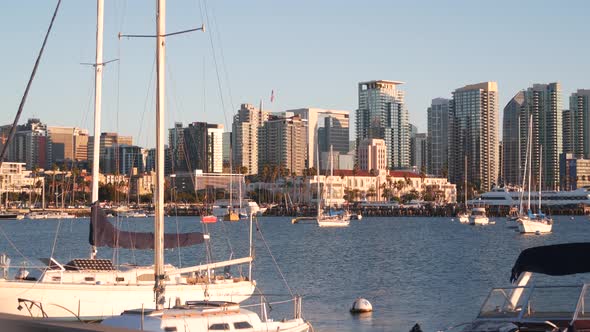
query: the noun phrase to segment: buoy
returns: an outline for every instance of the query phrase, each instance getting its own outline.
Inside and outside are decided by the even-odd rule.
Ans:
[[[372,312],[373,309],[371,303],[367,300],[363,298],[357,298],[353,303],[353,304],[350,310],[351,313],[361,313]]]

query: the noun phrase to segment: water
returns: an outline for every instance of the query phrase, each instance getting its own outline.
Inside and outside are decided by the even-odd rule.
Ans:
[[[522,235],[509,227],[503,218],[497,218],[495,225],[477,227],[460,224],[450,218],[366,218],[359,222],[353,221],[348,228],[324,229],[312,224],[291,225],[290,218],[265,217],[258,220],[265,240],[293,292],[304,295],[303,306],[305,318],[311,321],[316,331],[407,331],[418,321],[425,331],[434,331],[473,319],[491,288],[509,285],[510,270],[520,251],[533,246],[569,242],[584,242],[590,237],[590,223],[585,216],[572,219],[565,217],[556,217],[552,235]],[[10,254],[13,264],[24,264],[23,256],[30,257],[28,265],[39,265],[35,258],[49,257],[55,241],[54,257],[64,263],[73,258],[86,257],[89,251],[87,241],[88,219],[3,221],[0,225],[0,251]],[[234,259],[248,253],[248,222],[230,223],[225,222],[208,226],[212,239],[212,255],[215,260],[227,259],[232,251]],[[255,278],[264,293],[288,295],[288,291],[277,270],[263,240],[258,234],[256,241]],[[166,260],[172,264],[185,266],[205,262],[204,246],[166,251]],[[153,254],[149,251],[137,251],[100,249],[99,257],[118,259],[122,262],[151,263]],[[201,231],[203,226],[192,217],[174,218],[166,219],[166,231]],[[374,313],[354,317],[348,311],[354,299],[359,296],[366,297],[373,305]],[[119,226],[127,230],[151,230],[152,226],[150,219],[124,219]],[[290,307],[275,305],[270,313],[271,318],[279,319],[290,314]]]

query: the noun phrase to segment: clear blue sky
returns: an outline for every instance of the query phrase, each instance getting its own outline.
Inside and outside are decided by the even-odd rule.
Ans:
[[[168,65],[168,122],[207,121],[231,125],[231,116],[242,102],[258,105],[260,98],[273,111],[304,107],[334,108],[353,111],[357,108],[357,83],[364,80],[383,79],[404,81],[410,120],[422,131],[426,131],[426,109],[434,97],[450,97],[451,91],[466,84],[497,80],[500,92],[500,110],[517,91],[535,83],[562,82],[564,108],[569,108],[568,96],[577,88],[590,88],[589,1],[369,1],[236,1],[168,0],[167,32],[199,26],[206,20],[204,6],[208,9],[207,33],[198,32],[169,38],[167,43]],[[154,39],[117,40],[117,33],[153,33],[155,29],[154,0],[105,0],[105,60],[120,58],[120,62],[105,67],[103,130],[134,136],[137,144],[152,147],[154,140],[154,98],[153,87]],[[82,126],[92,131],[92,104],[93,70],[78,63],[93,62],[95,49],[95,0],[64,0],[21,120],[34,116],[51,125]],[[56,2],[48,0],[0,1],[0,27],[4,33],[1,53],[2,75],[0,82],[0,124],[11,124]],[[268,104],[272,88],[277,96],[274,104]],[[218,82],[215,59],[221,82]],[[223,108],[219,85],[223,95]]]

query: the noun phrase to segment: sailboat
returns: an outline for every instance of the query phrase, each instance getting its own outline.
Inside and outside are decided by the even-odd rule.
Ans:
[[[531,188],[532,146],[532,114],[529,120],[529,129],[527,147],[528,178],[528,193],[527,210],[526,214],[521,211],[521,214],[517,220],[520,233],[536,233],[534,234],[549,233],[552,231],[553,220],[544,214],[541,209],[541,189],[542,184],[541,179],[542,175],[542,146],[540,146],[539,180],[538,206],[538,210],[536,214],[532,213],[531,206]]]
[[[325,200],[321,196],[320,186],[319,175],[318,176],[317,186],[318,192],[318,204],[317,211],[318,209],[317,222],[319,227],[347,227],[350,223],[351,216],[348,212],[343,210],[333,211],[331,206],[332,202],[332,189],[333,169],[332,150],[332,146],[330,146],[330,181],[328,187],[329,196],[328,203],[327,211],[322,211],[321,203]],[[319,148],[318,150],[318,171],[319,169]]]
[[[465,160],[464,165],[465,163],[464,172],[464,185],[463,189],[464,193],[464,197],[465,211],[459,213],[458,216],[460,223],[469,223],[470,219],[470,212],[467,208],[467,156],[465,156]]]
[[[204,331],[221,330],[225,331],[242,330],[255,332],[274,331],[308,332],[311,326],[301,318],[301,304],[300,299],[296,297],[295,304],[295,318],[276,321],[267,318],[261,319],[253,312],[242,308],[236,303],[224,301],[201,301],[176,299],[172,308],[167,300],[170,285],[165,280],[167,273],[164,263],[164,254],[163,223],[157,221],[163,221],[164,208],[163,185],[164,184],[162,172],[156,185],[156,191],[158,199],[156,203],[156,225],[155,250],[155,284],[153,289],[155,297],[155,303],[148,310],[144,308],[126,311],[121,316],[109,318],[103,321],[103,325],[152,331]],[[164,96],[164,73],[165,7],[165,0],[158,0],[157,5],[157,107],[157,133],[158,141],[157,148],[162,149],[157,152],[159,165],[163,166],[164,162],[163,154],[164,142],[163,138]],[[252,236],[253,228],[252,217],[259,210],[256,203],[250,202],[248,211],[250,223],[249,232]],[[250,237],[250,258],[253,251],[252,237]],[[168,302],[168,309],[163,308]],[[158,170],[163,171],[163,167]]]
[[[4,265],[5,272],[0,278],[0,313],[66,320],[99,320],[119,314],[128,309],[152,305],[154,301],[154,281],[157,287],[166,287],[166,296],[159,297],[157,301],[171,303],[203,300],[240,302],[250,297],[254,291],[256,284],[251,278],[251,274],[244,276],[215,275],[214,269],[235,265],[250,264],[251,271],[252,256],[181,268],[163,263],[163,248],[174,248],[200,244],[209,239],[209,235],[197,232],[178,234],[164,234],[164,118],[163,109],[164,97],[163,59],[158,60],[157,139],[157,158],[156,209],[153,233],[122,232],[116,229],[108,220],[98,203],[98,192],[100,120],[100,108],[102,73],[102,44],[103,0],[97,0],[97,25],[95,77],[95,115],[92,196],[93,202],[89,239],[92,248],[90,258],[74,259],[64,265],[52,257],[42,260],[47,264],[41,275],[33,277],[26,271],[21,270],[13,279],[8,276],[8,264]],[[114,266],[111,260],[97,258],[97,249],[101,246],[135,249],[154,249],[155,254],[154,265],[144,266],[128,265]],[[163,42],[161,34],[157,43]]]

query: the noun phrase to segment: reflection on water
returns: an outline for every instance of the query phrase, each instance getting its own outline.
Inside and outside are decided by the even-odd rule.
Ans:
[[[427,331],[437,330],[473,319],[491,288],[508,286],[511,267],[521,250],[538,245],[586,241],[590,234],[590,223],[586,217],[556,217],[553,234],[523,236],[517,232],[501,217],[495,225],[478,227],[461,224],[448,218],[365,218],[360,222],[352,222],[349,228],[335,229],[321,229],[311,224],[292,225],[289,218],[269,218],[259,219],[261,230],[293,292],[303,295],[304,318],[311,320],[316,331],[408,331],[417,322]],[[14,264],[39,265],[37,258],[49,257],[55,239],[57,246],[53,254],[59,262],[66,262],[73,258],[89,256],[89,248],[87,243],[88,219],[58,220],[3,221],[0,225],[0,252],[8,252]],[[248,252],[248,228],[246,222],[226,223],[210,225],[212,257],[216,260],[240,257]],[[262,292],[290,297],[289,293],[262,241],[257,235],[256,244],[255,278]],[[166,262],[182,266],[206,263],[205,246],[166,250]],[[101,248],[98,256],[121,262],[148,264],[152,263],[153,255],[150,251],[111,250]],[[186,217],[179,218],[166,218],[166,232],[202,230],[197,218]],[[129,219],[121,220],[118,226],[125,230],[152,230],[152,219]],[[366,298],[373,306],[373,314],[351,315],[349,310],[356,297]],[[291,308],[277,305],[271,308],[269,315],[277,320],[291,314]],[[559,279],[566,281],[579,281],[585,276],[572,276]],[[13,248],[7,238],[19,249]],[[235,267],[231,273],[239,273]]]

